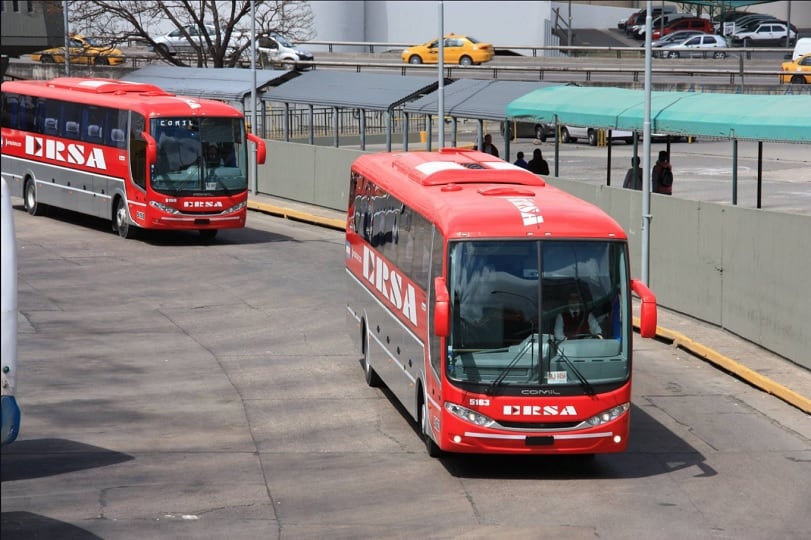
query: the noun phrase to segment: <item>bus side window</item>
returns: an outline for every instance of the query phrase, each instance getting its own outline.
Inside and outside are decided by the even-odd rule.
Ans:
[[[17,126],[19,105],[19,98],[15,95],[8,94],[3,96],[2,103],[2,127],[11,128],[16,128]]]
[[[67,138],[79,140],[81,137],[81,110],[83,106],[79,104],[69,103],[65,103],[62,109],[63,118],[65,119],[63,136]]]
[[[36,122],[36,98],[26,97],[22,98],[19,125],[19,129],[26,131],[37,131]]]
[[[43,128],[43,133],[49,135],[58,135],[58,118],[46,117],[44,121]]]

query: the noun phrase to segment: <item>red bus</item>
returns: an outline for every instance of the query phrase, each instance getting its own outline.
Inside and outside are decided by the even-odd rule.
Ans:
[[[351,335],[362,356],[366,382],[373,387],[384,383],[420,426],[430,456],[445,452],[515,454],[591,454],[623,451],[628,443],[632,363],[632,291],[641,298],[639,326],[643,338],[656,334],[656,298],[642,282],[630,279],[627,237],[618,224],[598,208],[545,183],[539,176],[487,154],[462,149],[443,149],[438,152],[364,154],[353,163],[350,180],[345,259],[349,287],[347,315]]]
[[[213,238],[219,229],[244,227],[246,218],[249,165],[248,140],[257,144],[257,161],[264,162],[266,150],[263,140],[246,132],[244,116],[236,109],[222,102],[172,95],[153,85],[98,78],[59,78],[48,81],[14,81],[2,83],[2,173],[8,180],[12,195],[23,198],[26,210],[33,215],[41,214],[49,207],[57,207],[112,220],[113,231],[127,239],[139,229],[198,230],[204,238]]]

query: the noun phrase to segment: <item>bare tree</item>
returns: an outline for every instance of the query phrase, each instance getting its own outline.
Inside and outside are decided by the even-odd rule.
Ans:
[[[245,56],[250,47],[251,15],[251,1],[246,0],[68,0],[70,31],[92,36],[100,42],[111,46],[130,40],[139,41],[151,47],[159,57],[172,64],[180,66],[196,65],[200,67],[236,67]],[[313,15],[308,2],[295,0],[255,0],[256,33],[276,32],[287,36],[294,40],[307,40],[313,37]],[[173,54],[164,47],[158,47],[153,31],[160,24],[179,29],[189,44],[184,49],[189,54]],[[191,26],[198,28],[199,36],[192,37],[188,30]],[[213,26],[215,31],[211,33],[206,26]]]

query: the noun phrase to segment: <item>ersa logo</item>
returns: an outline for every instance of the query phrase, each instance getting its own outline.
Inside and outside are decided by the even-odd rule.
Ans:
[[[67,143],[42,137],[27,135],[25,141],[25,154],[35,157],[43,157],[51,160],[103,170],[107,170],[105,159],[101,148],[94,147],[79,143]]]
[[[577,412],[574,406],[560,406],[554,405],[540,406],[522,405],[524,406],[514,405],[505,405],[503,408],[503,414],[506,416],[576,416]]]
[[[394,270],[389,268],[387,264],[368,247],[364,245],[363,260],[363,277],[371,284],[400,311],[413,325],[417,325],[415,290],[412,284],[405,282],[402,276]]]

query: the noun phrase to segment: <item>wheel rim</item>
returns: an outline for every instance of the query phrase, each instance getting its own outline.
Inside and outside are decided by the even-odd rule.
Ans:
[[[25,195],[25,204],[26,210],[30,213],[32,213],[36,206],[36,198],[35,189],[33,183],[29,182],[27,185]]]
[[[472,64],[472,60],[469,57],[465,56],[460,59],[460,64],[466,66],[468,66]]]
[[[561,137],[564,143],[568,143],[570,140],[569,134],[568,130],[564,128],[561,132]]]
[[[129,226],[127,216],[127,212],[125,203],[121,200],[118,205],[116,213],[116,228],[120,236],[126,238],[128,234],[128,230]]]
[[[412,56],[410,59],[410,63],[413,64],[421,64],[422,62],[421,58],[418,56]]]

